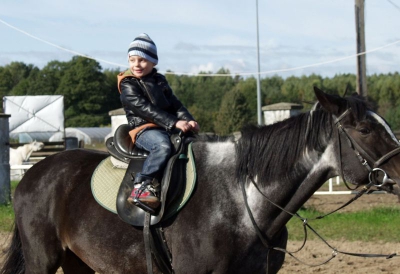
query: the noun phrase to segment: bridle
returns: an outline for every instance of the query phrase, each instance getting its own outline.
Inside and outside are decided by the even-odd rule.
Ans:
[[[347,255],[362,257],[383,257],[387,259],[397,256],[400,256],[395,253],[389,254],[366,254],[341,251],[333,247],[319,234],[309,225],[308,221],[321,219],[345,207],[369,191],[371,187],[382,187],[389,183],[395,183],[380,166],[394,156],[400,153],[400,146],[392,150],[384,155],[376,161],[366,152],[348,132],[341,122],[343,118],[350,114],[352,110],[349,108],[338,117],[333,114],[334,122],[338,130],[339,152],[339,160],[341,164],[341,136],[343,136],[347,143],[354,152],[361,164],[366,168],[369,173],[369,183],[362,188],[355,196],[346,203],[338,208],[326,214],[310,219],[303,218],[297,213],[293,213],[288,211],[271,200],[263,193],[255,182],[253,176],[249,175],[247,177],[261,195],[270,203],[284,212],[292,216],[301,219],[303,223],[304,233],[304,241],[300,248],[295,251],[289,251],[283,248],[276,247],[272,246],[259,227],[256,222],[248,204],[245,186],[246,181],[240,180],[240,184],[247,212],[251,220],[253,226],[259,238],[263,244],[268,250],[268,255],[270,250],[275,250],[283,252],[289,255],[299,262],[309,266],[318,266],[326,263],[333,259],[339,253]],[[321,263],[315,264],[310,264],[303,261],[292,254],[299,252],[304,247],[307,240],[307,227],[333,251],[331,257]],[[378,182],[378,177],[379,173],[383,173],[383,177],[382,182]],[[345,183],[342,166],[340,168],[343,180]],[[373,164],[371,168],[369,162]]]
[[[400,146],[394,149],[384,155],[376,161],[359,145],[355,139],[351,137],[346,128],[341,124],[341,120],[352,112],[351,107],[344,112],[337,118],[334,115],[334,122],[338,130],[339,134],[339,143],[341,144],[340,136],[343,135],[349,146],[353,150],[361,164],[366,168],[369,173],[369,182],[363,189],[367,188],[368,191],[372,186],[378,187],[382,187],[389,183],[395,183],[380,166],[388,160],[394,156],[400,153]],[[383,173],[383,178],[381,184],[377,180],[379,173]],[[343,173],[343,169],[341,168],[342,177],[344,182],[345,182]],[[339,160],[342,156],[339,154]],[[369,163],[369,162],[372,163],[372,168]],[[339,148],[339,153],[341,150]]]

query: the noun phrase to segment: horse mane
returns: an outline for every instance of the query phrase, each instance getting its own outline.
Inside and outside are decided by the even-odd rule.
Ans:
[[[256,175],[259,182],[265,182],[273,180],[281,180],[290,179],[292,172],[300,172],[304,168],[299,161],[304,154],[306,149],[312,149],[322,153],[333,133],[333,122],[332,115],[326,111],[317,103],[313,110],[298,115],[268,126],[263,126],[247,125],[242,130],[242,136],[237,145],[237,161],[236,176],[238,181],[245,180],[246,176],[255,177]],[[366,112],[369,108],[366,103],[360,96],[352,96],[343,98],[343,105],[346,109],[350,107],[354,115],[360,119],[366,115]]]

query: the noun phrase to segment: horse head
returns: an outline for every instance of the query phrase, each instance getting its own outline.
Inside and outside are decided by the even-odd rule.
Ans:
[[[340,168],[340,172],[346,181],[356,185],[363,185],[367,184],[378,187],[387,187],[395,182],[400,183],[400,144],[389,126],[384,119],[370,109],[368,105],[360,96],[354,95],[349,98],[344,98],[327,94],[315,87],[314,90],[321,107],[332,115],[338,138],[337,145],[338,156]]]
[[[44,146],[44,143],[41,142],[37,142],[36,140],[29,144],[31,147],[32,151],[37,151],[41,150]]]

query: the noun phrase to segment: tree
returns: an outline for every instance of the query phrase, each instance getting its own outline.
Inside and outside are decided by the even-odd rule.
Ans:
[[[75,56],[68,64],[65,73],[61,79],[60,84],[55,94],[65,95],[64,96],[66,127],[77,127],[82,126],[81,122],[85,121],[85,125],[100,126],[105,124],[109,124],[109,118],[106,110],[107,106],[106,98],[107,88],[104,75],[101,71],[101,67],[97,61],[78,56]],[[81,117],[85,117],[85,119],[79,118]]]
[[[42,90],[36,90],[35,85],[37,85],[39,76],[40,74],[40,69],[36,67],[33,67],[30,71],[29,75],[25,78],[20,80],[16,86],[15,85],[10,94],[19,96],[24,95],[43,95],[40,91]]]
[[[31,65],[27,65],[22,62],[12,62],[8,65],[4,67],[11,73],[12,79],[13,84],[12,82],[13,87],[17,85],[19,82],[28,77],[31,71],[34,66],[30,64]]]
[[[51,61],[43,68],[37,78],[37,80],[33,87],[37,94],[48,95],[53,95],[56,91],[65,72],[68,65],[68,62]]]
[[[0,97],[12,95],[64,95],[66,126],[94,126],[107,125],[111,122],[107,112],[121,107],[116,77],[120,69],[111,70],[107,69],[103,71],[97,61],[75,55],[69,62],[51,61],[43,69],[20,62],[13,62],[0,68]],[[252,123],[257,123],[257,110],[256,79],[252,77],[243,78],[239,76],[212,77],[208,76],[183,76],[167,74],[167,79],[172,89],[181,102],[186,106],[200,124],[202,132],[217,132],[226,134],[231,131],[238,130],[243,122]],[[313,86],[317,86],[330,94],[337,94],[342,96],[348,86],[348,95],[354,93],[356,88],[356,74],[339,74],[329,78],[313,74],[299,77],[292,76],[285,79],[279,76],[267,77],[261,80],[262,105],[267,105],[282,102],[302,103],[315,101]],[[400,77],[399,72],[368,76],[368,100],[374,110],[388,121],[394,129],[400,129],[400,110],[396,107],[400,105]],[[221,74],[229,74],[229,70],[222,68],[216,73]],[[308,110],[313,105],[304,105],[304,110]]]
[[[248,122],[251,123],[256,123],[258,118],[257,115],[257,85],[256,80],[254,77],[250,77],[246,79],[238,82],[236,85],[235,89],[243,95],[246,101],[248,109]],[[261,92],[263,96],[263,88],[261,84]]]
[[[400,108],[399,106],[395,106],[390,108],[386,111],[386,113],[385,118],[390,126],[394,129],[400,129]]]
[[[12,76],[9,70],[5,68],[1,67],[0,68],[0,98],[3,99],[3,97],[9,95],[9,93],[12,88],[13,83],[12,78]],[[4,112],[3,108],[3,104],[1,104],[0,107],[0,113],[2,113]]]
[[[284,101],[284,97],[281,91],[284,80],[282,77],[278,76],[273,76],[269,78],[265,78],[260,81],[263,100],[262,102],[266,105],[268,105],[278,103]]]
[[[233,89],[231,92],[226,93],[222,101],[221,106],[216,119],[214,123],[215,133],[222,135],[227,135],[240,130],[245,124],[249,123],[251,113],[246,100],[245,96],[237,89]]]
[[[120,99],[118,87],[117,76],[120,71],[120,69],[116,69],[112,70],[106,69],[104,71],[106,92],[105,95],[106,96],[105,100],[107,103],[104,109],[106,112],[116,109],[121,108],[122,106]]]

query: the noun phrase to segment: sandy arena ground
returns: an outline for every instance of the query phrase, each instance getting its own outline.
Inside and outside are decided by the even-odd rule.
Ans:
[[[285,256],[285,262],[279,274],[302,273],[347,274],[383,273],[392,274],[400,273],[400,257],[395,257],[391,259],[379,258],[364,258],[340,254],[323,266],[312,267],[302,264],[289,256]],[[400,242],[385,243],[373,242],[358,242],[328,241],[330,245],[342,251],[357,253],[371,253],[380,254],[395,253],[400,254]],[[389,194],[372,194],[363,196],[339,212],[352,212],[379,206],[400,206],[397,196]],[[311,264],[317,264],[322,262],[331,257],[332,251],[322,241],[314,240],[309,240],[304,248],[298,256],[302,260]],[[353,197],[351,195],[314,195],[305,205],[305,207],[313,207],[325,213],[329,212],[339,207]],[[301,246],[302,242],[298,241],[288,241],[288,250],[296,250]]]

